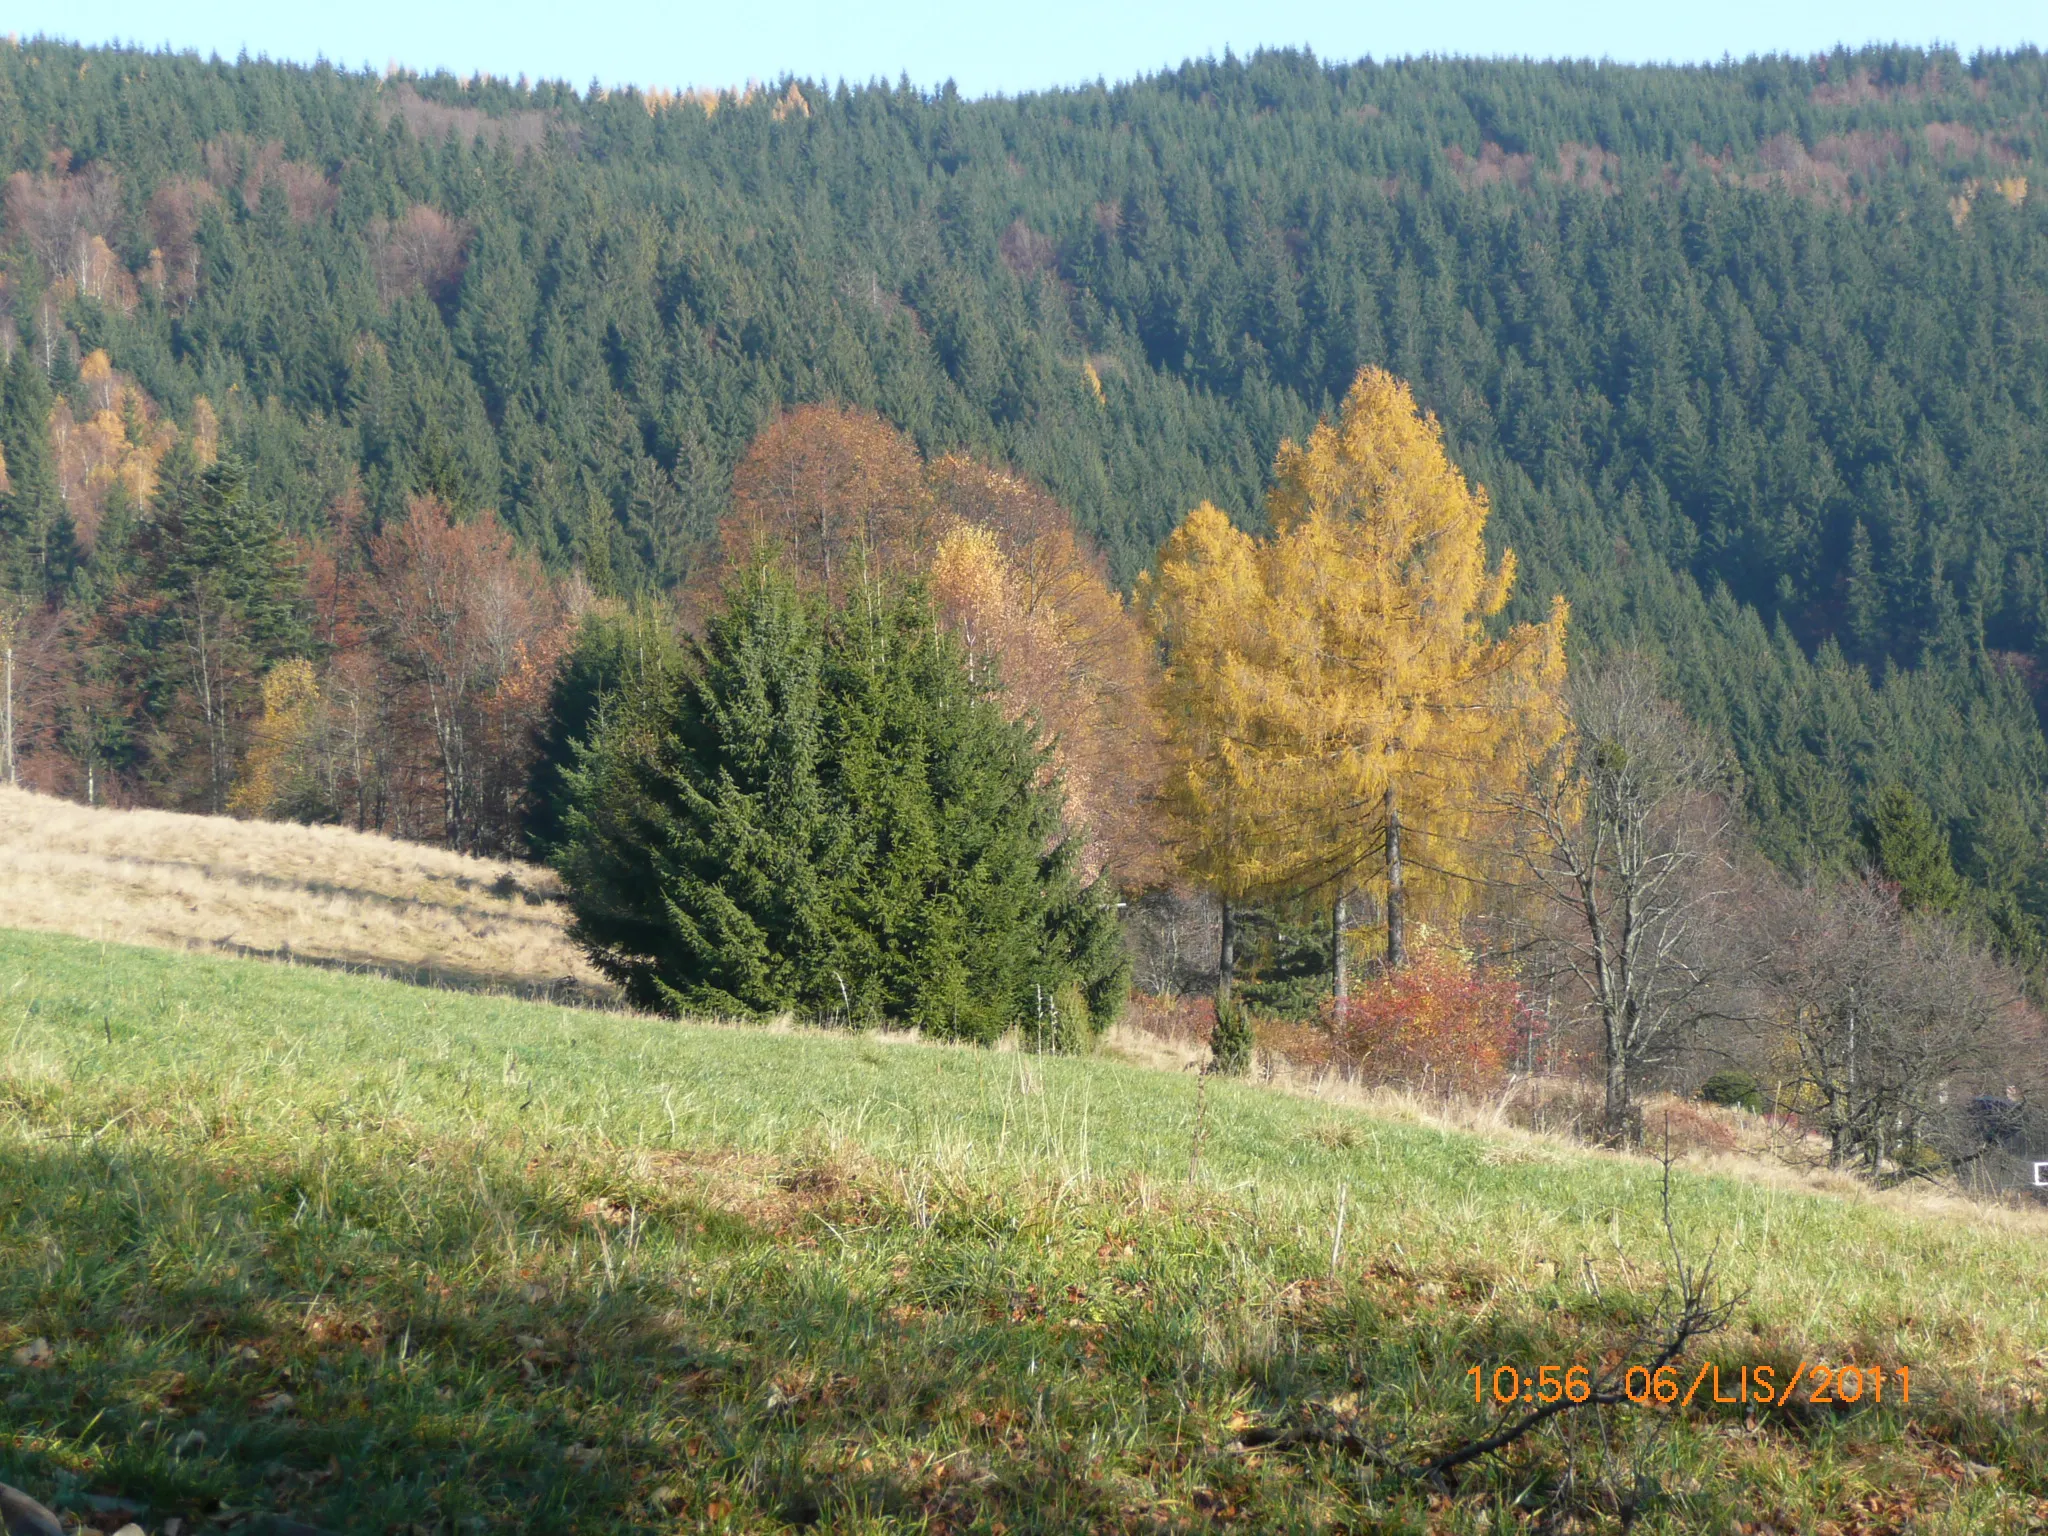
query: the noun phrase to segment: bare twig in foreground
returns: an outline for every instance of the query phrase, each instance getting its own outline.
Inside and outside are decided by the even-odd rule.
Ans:
[[[1646,1367],[1653,1381],[1658,1371],[1680,1359],[1692,1344],[1721,1330],[1744,1300],[1741,1294],[1723,1297],[1713,1251],[1696,1264],[1685,1256],[1671,1207],[1671,1161],[1668,1146],[1661,1160],[1661,1217],[1673,1260],[1664,1293],[1649,1326],[1638,1332],[1618,1353],[1617,1362],[1595,1378],[1587,1395],[1575,1401],[1563,1395],[1503,1424],[1492,1433],[1415,1460],[1400,1456],[1393,1442],[1370,1443],[1354,1423],[1341,1422],[1253,1428],[1244,1433],[1237,1442],[1245,1449],[1280,1449],[1298,1446],[1323,1446],[1366,1461],[1393,1475],[1447,1487],[1449,1474],[1470,1463],[1506,1450],[1549,1421],[1588,1408],[1614,1407],[1632,1401],[1626,1388],[1630,1371]]]

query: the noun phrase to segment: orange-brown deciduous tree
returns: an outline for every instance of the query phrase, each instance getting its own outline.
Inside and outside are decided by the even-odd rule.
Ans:
[[[387,659],[396,722],[417,722],[442,803],[443,834],[451,847],[493,853],[511,844],[526,786],[535,730],[555,662],[569,635],[568,607],[532,556],[516,548],[510,535],[491,514],[457,522],[437,500],[420,499],[373,541],[368,604],[375,644]]]
[[[933,558],[930,581],[938,613],[961,637],[973,667],[992,663],[1017,712],[1035,715],[1065,783],[1068,819],[1085,835],[1089,877],[1106,864],[1125,885],[1150,885],[1166,877],[1171,866],[1155,821],[1163,762],[1163,730],[1153,704],[1157,671],[1153,646],[1139,619],[1109,583],[1106,562],[1050,496],[1019,477],[958,456],[934,462],[930,474],[941,517],[949,526]]]
[[[76,174],[35,175],[19,170],[6,183],[4,199],[9,231],[25,241],[52,280],[69,278],[83,287],[89,279],[92,238],[106,234],[120,209],[119,178],[97,163]]]
[[[148,208],[149,227],[156,243],[150,270],[155,281],[167,286],[173,298],[188,300],[197,293],[200,258],[198,232],[205,213],[220,203],[220,196],[208,182],[186,177],[174,177],[161,182],[151,196]]]
[[[437,301],[446,297],[461,278],[470,230],[427,204],[413,204],[398,220],[373,219],[370,230],[372,261],[380,296],[387,303],[410,292],[422,290]]]
[[[930,554],[935,508],[916,446],[873,412],[832,405],[806,405],[781,415],[758,436],[735,470],[731,506],[719,534],[728,567],[746,566],[763,559],[777,559],[801,581],[840,596],[860,579],[919,569]]]

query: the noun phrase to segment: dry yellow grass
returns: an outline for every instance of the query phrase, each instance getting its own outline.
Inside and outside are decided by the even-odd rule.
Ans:
[[[0,926],[171,948],[206,950],[373,972],[435,984],[595,1002],[614,995],[567,936],[552,872],[513,860],[488,860],[348,829],[246,821],[151,810],[107,810],[0,787]]]

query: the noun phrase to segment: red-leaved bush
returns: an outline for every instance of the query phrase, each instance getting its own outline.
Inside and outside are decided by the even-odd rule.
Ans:
[[[1451,951],[1422,951],[1400,970],[1365,979],[1339,1014],[1334,1001],[1324,1003],[1324,1025],[1336,1059],[1368,1081],[1398,1083],[1449,1091],[1484,1092],[1504,1080],[1534,1021],[1515,979],[1507,971],[1474,967]]]

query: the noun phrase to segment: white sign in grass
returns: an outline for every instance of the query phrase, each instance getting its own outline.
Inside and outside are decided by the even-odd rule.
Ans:
[[[2036,1187],[2048,1187],[2048,1161],[2042,1161],[2033,1163],[2033,1182]]]

